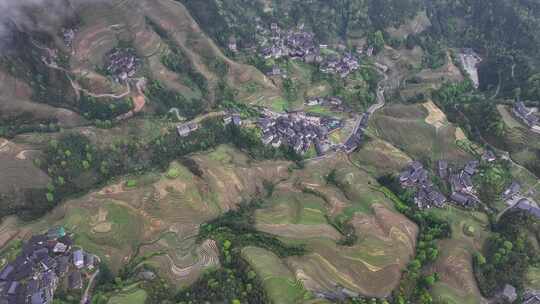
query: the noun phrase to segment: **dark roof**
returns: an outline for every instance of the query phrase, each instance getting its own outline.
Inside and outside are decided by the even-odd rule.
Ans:
[[[69,257],[67,256],[61,256],[56,260],[58,261],[58,265],[56,269],[57,273],[58,274],[62,274],[68,271],[69,265]]]
[[[38,249],[33,252],[32,258],[37,261],[40,261],[48,257],[48,253],[49,251],[47,248],[43,247]]]
[[[39,288],[39,284],[37,280],[33,279],[30,279],[27,284],[27,291],[29,294],[33,294],[37,292],[38,292]]]
[[[26,278],[33,274],[33,268],[34,264],[30,262],[27,263],[19,265],[18,266],[14,275],[13,274],[13,279],[17,280],[21,280]]]
[[[14,273],[13,271],[15,270],[14,266],[11,264],[7,264],[4,268],[0,274],[0,280],[7,280],[11,278]]]
[[[64,236],[59,238],[58,237],[58,242],[62,243],[69,247],[69,246],[73,245],[73,241],[71,237],[67,235]]]
[[[41,262],[46,269],[53,269],[57,267],[57,262],[54,258],[50,257],[48,257]]]
[[[471,197],[467,195],[460,192],[456,192],[452,193],[451,198],[454,202],[465,205],[470,203]]]
[[[69,287],[73,289],[77,289],[82,288],[82,277],[80,272],[79,271],[75,271],[71,273],[69,277]]]

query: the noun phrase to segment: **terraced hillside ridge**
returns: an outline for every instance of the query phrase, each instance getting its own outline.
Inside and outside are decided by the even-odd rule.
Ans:
[[[301,170],[289,170],[291,163],[270,161],[254,162],[242,153],[227,146],[222,146],[212,152],[196,154],[189,157],[197,168],[198,175],[178,162],[173,162],[165,173],[149,173],[139,177],[126,177],[77,199],[71,200],[56,208],[42,220],[30,225],[12,223],[9,227],[10,234],[19,235],[27,229],[38,230],[47,225],[62,223],[77,234],[76,242],[94,251],[114,269],[128,262],[138,248],[139,254],[152,257],[143,262],[158,268],[161,275],[184,286],[196,280],[206,268],[219,267],[219,251],[213,239],[200,243],[195,242],[200,224],[236,207],[242,200],[266,191],[263,182],[270,182],[276,185],[271,197],[265,200],[264,208],[257,211],[255,229],[275,235],[285,242],[305,243],[310,253],[305,256],[271,260],[279,261],[290,280],[301,282],[303,288],[312,292],[333,291],[338,284],[360,294],[370,296],[387,296],[399,281],[401,271],[415,252],[417,226],[395,211],[391,202],[377,191],[377,182],[367,174],[350,166],[345,158],[314,163]],[[337,245],[344,236],[329,223],[326,217],[351,223],[360,239],[351,246]],[[254,263],[253,267],[261,272],[274,271],[272,263]],[[337,185],[329,185],[324,178],[333,169],[337,170]],[[277,282],[266,285],[270,294],[274,292]],[[127,179],[136,181],[136,187],[128,187]]]

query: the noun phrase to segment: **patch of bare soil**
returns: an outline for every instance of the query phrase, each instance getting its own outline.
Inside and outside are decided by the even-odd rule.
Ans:
[[[467,138],[463,130],[459,127],[457,127],[455,131],[455,134],[456,140],[462,141],[460,140],[467,140]]]
[[[341,234],[337,230],[331,226],[327,225],[313,225],[291,224],[261,224],[256,224],[256,229],[261,231],[288,238],[297,239],[323,238],[327,238],[332,240],[337,241],[341,238]]]
[[[437,129],[441,128],[445,124],[447,120],[445,115],[431,100],[427,102],[422,104],[426,109],[428,111],[428,115],[425,119],[426,123],[427,123],[433,126]]]

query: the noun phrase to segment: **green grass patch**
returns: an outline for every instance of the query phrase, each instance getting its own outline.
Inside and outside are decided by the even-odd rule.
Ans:
[[[530,267],[527,272],[526,277],[526,286],[529,288],[536,290],[540,290],[540,267]]]
[[[167,171],[166,175],[168,178],[173,179],[174,179],[180,176],[180,170],[177,168],[171,168]]]
[[[108,304],[143,304],[145,303],[148,296],[146,292],[142,289],[137,289],[137,290],[129,292],[130,293],[122,293],[118,295],[114,296],[109,299]]]
[[[255,247],[245,247],[242,251],[242,255],[254,269],[257,274],[261,279],[263,286],[272,302],[273,303],[296,303],[303,299],[307,293],[301,284],[297,282],[293,274],[276,255],[269,251]]]
[[[280,97],[275,99],[272,102],[271,109],[274,111],[278,112],[282,112],[286,111],[289,107],[289,105],[288,101]]]
[[[475,295],[471,295],[464,297],[457,294],[456,290],[455,290],[446,284],[439,282],[434,285],[431,292],[434,301],[438,303],[457,304],[478,304],[478,299]]]

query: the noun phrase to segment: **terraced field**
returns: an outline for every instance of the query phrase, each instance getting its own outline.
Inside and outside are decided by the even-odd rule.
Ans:
[[[445,117],[431,120],[434,116],[422,105],[406,105],[397,104],[386,107],[375,114],[371,124],[374,129],[374,133],[404,152],[412,158],[417,159],[428,160],[434,163],[436,160],[445,159],[454,162],[461,163],[470,158],[467,153],[461,150],[456,143],[456,140],[461,139],[455,135],[459,133],[457,128],[451,124],[447,122]],[[436,109],[435,105],[430,105],[432,109]]]

